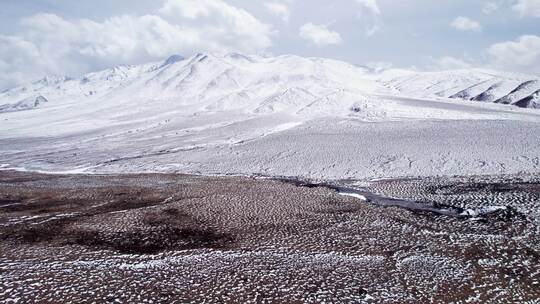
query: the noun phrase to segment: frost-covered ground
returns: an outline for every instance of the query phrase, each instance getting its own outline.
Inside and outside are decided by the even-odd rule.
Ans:
[[[435,178],[429,179],[380,181],[362,185],[379,194],[418,200],[425,203],[472,209],[496,205],[508,207],[479,218],[444,216],[392,207],[384,208],[355,197],[343,196],[327,187],[306,187],[276,181],[234,177],[209,177],[166,174],[126,175],[50,175],[5,171],[0,173],[0,300],[4,303],[60,302],[199,303],[463,303],[536,303],[540,295],[540,180],[538,176],[516,177]]]
[[[234,173],[299,176],[334,179],[347,178],[365,179],[404,176],[458,175],[533,172],[540,172],[540,111],[505,105],[535,93],[538,82],[525,75],[509,75],[479,70],[427,73],[391,70],[375,73],[363,68],[334,60],[293,56],[266,57],[231,54],[221,56],[198,54],[190,58],[174,56],[165,61],[138,66],[124,66],[86,75],[80,79],[53,77],[0,93],[0,104],[4,105],[0,115],[0,167],[55,172],[174,172],[210,174]],[[484,93],[492,97],[480,101],[456,99],[470,99]],[[498,102],[502,97],[512,102]]]
[[[1,158],[6,167],[18,167],[35,170],[55,171],[76,170],[94,172],[132,172],[151,171],[213,174],[230,173],[299,176],[334,179],[347,178],[375,178],[405,176],[485,174],[540,172],[540,132],[539,115],[524,110],[480,108],[466,104],[436,103],[413,100],[379,99],[396,116],[402,106],[404,116],[415,116],[413,110],[418,107],[420,113],[425,110],[419,104],[435,105],[428,118],[406,118],[364,119],[353,115],[346,117],[330,117],[313,120],[301,120],[294,116],[278,114],[259,116],[213,114],[184,117],[172,114],[158,119],[150,117],[142,122],[132,123],[90,131],[77,131],[72,134],[33,137],[29,136],[10,137],[13,132],[4,130],[0,148]],[[50,129],[55,132],[54,126],[29,125],[16,128],[34,130],[45,133]],[[437,120],[437,112],[449,118]]]

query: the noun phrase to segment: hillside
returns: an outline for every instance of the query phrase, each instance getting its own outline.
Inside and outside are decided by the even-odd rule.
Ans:
[[[60,172],[172,172],[218,174],[252,174],[304,176],[324,179],[351,178],[365,179],[402,176],[533,173],[540,172],[539,152],[540,112],[535,109],[523,109],[512,105],[533,108],[538,104],[538,81],[519,75],[497,74],[481,70],[424,73],[390,70],[376,72],[335,60],[294,56],[263,57],[234,54],[221,55],[197,54],[188,58],[173,56],[164,61],[134,66],[123,66],[85,75],[81,78],[51,77],[0,93],[0,149],[1,167]]]

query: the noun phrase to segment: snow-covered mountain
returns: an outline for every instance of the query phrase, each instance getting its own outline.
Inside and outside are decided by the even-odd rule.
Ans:
[[[129,100],[134,104],[155,101],[169,101],[178,106],[190,106],[192,112],[237,110],[252,113],[269,113],[282,111],[307,115],[347,113],[351,109],[358,109],[368,107],[369,94],[393,94],[420,97],[443,97],[515,105],[528,108],[539,108],[540,80],[524,75],[514,75],[474,69],[453,71],[420,73],[407,71],[389,70],[376,73],[370,70],[335,60],[292,56],[267,57],[230,54],[220,56],[208,54],[197,54],[189,58],[174,55],[162,62],[130,66],[121,66],[85,75],[78,79],[56,76],[18,87],[0,93],[0,112],[28,110],[38,107],[52,108],[69,104],[75,105],[93,102],[97,108],[99,104],[120,103]]]
[[[418,97],[440,97],[467,100],[481,102],[489,102],[503,104],[509,104],[525,108],[540,108],[540,81],[537,77],[526,75],[507,73],[478,69],[469,69],[465,70],[459,70],[439,72],[402,72],[400,76],[395,76],[390,70],[380,79],[386,86],[402,94]]]
[[[205,54],[197,54],[189,58],[184,58],[178,55],[172,56],[163,62],[134,66],[122,66],[86,75],[79,79],[74,79],[63,77],[49,77],[42,80],[6,91],[0,94],[0,111],[11,111],[31,109],[35,107],[50,107],[93,100],[98,103],[129,99],[134,101],[168,100],[180,106],[192,105],[195,111],[216,111],[239,110],[264,113],[279,111],[298,111],[308,106],[330,98],[342,98],[341,104],[352,103],[364,93],[374,92],[379,85],[369,78],[365,70],[346,63],[327,59],[305,58],[294,56],[282,56],[273,58],[235,54],[220,56]]]
[[[265,57],[261,56],[197,54],[188,58],[173,56],[164,61],[134,66],[120,66],[75,78],[50,77],[0,93],[0,168],[23,168],[33,170],[83,172],[172,172],[214,174],[229,173],[307,176],[317,178],[372,178],[406,176],[484,174],[540,172],[539,152],[540,111],[520,108],[509,104],[532,108],[538,107],[538,80],[533,77],[477,70],[424,73],[402,70],[373,70],[334,60],[293,56]]]

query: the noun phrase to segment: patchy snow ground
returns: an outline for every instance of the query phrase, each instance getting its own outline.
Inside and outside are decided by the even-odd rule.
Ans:
[[[80,79],[53,77],[0,93],[0,105],[7,105],[43,97],[48,102],[26,103],[31,109],[0,112],[0,159],[3,167],[50,172],[176,172],[212,174],[230,173],[302,176],[316,178],[342,178],[367,179],[402,176],[533,173],[540,172],[540,111],[502,104],[445,98],[479,82],[488,82],[482,90],[470,89],[459,98],[469,99],[485,93],[500,76],[477,71],[414,75],[392,71],[376,74],[349,64],[333,60],[292,56],[263,57],[232,54],[221,56],[199,54],[187,59],[175,57],[164,62],[137,66],[123,66],[87,75]],[[531,81],[507,98],[513,102],[535,90],[537,82]],[[525,76],[504,76],[519,83]],[[507,80],[504,87],[512,89]]]
[[[438,299],[444,303],[536,303],[540,296],[540,207],[540,175],[524,177],[429,178],[373,182],[367,189],[371,198],[375,192],[384,197],[406,198],[432,206],[458,207],[467,210],[486,210],[493,206],[508,206],[504,209],[481,215],[479,220],[434,214],[424,211],[381,206],[352,197],[339,195],[338,189],[243,177],[216,177],[169,174],[55,175],[2,171],[0,175],[0,267],[0,300],[17,299],[19,303],[45,302],[204,303],[431,303]]]

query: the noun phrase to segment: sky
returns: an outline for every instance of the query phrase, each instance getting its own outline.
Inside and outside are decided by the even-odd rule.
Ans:
[[[85,73],[121,64],[136,64],[161,60],[173,54],[179,54],[186,57],[199,52],[223,53],[232,52],[271,55],[293,54],[302,56],[335,58],[355,64],[377,68],[408,68],[420,70],[442,70],[478,67],[540,75],[540,0],[274,0],[0,0],[0,90],[51,75],[63,75],[77,77]]]

